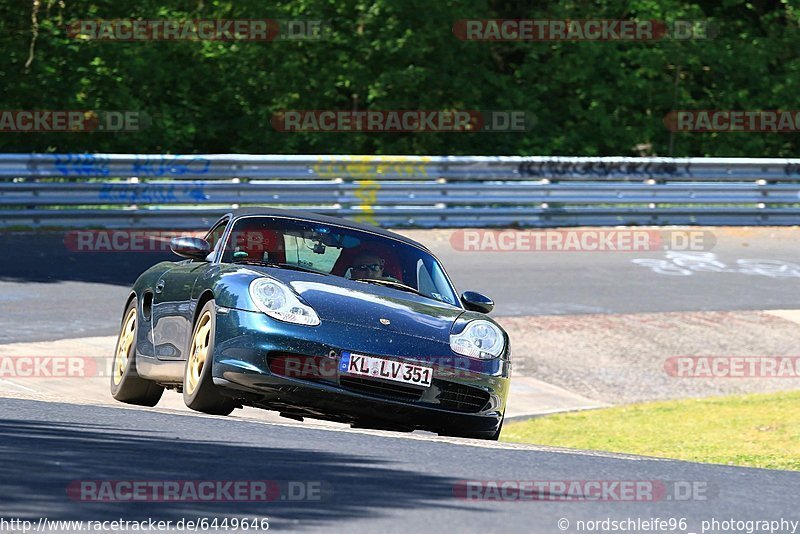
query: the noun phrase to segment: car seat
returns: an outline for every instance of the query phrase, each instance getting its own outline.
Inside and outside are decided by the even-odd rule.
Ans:
[[[258,260],[280,263],[285,263],[285,251],[283,234],[275,230],[266,229],[260,224],[247,225],[243,224],[236,226],[230,238],[234,253],[234,259],[243,259]]]

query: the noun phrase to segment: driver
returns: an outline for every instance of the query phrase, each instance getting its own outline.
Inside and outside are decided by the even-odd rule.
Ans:
[[[357,280],[366,279],[373,279],[399,282],[394,278],[384,274],[385,260],[373,252],[365,251],[359,254],[354,258],[350,267],[351,279]]]

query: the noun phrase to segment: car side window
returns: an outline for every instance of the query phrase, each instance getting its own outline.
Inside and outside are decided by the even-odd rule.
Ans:
[[[224,234],[228,221],[226,218],[225,220],[221,221],[215,226],[206,234],[205,239],[209,244],[211,249],[216,252],[217,247],[220,243]]]
[[[442,294],[436,291],[436,287],[448,288],[449,284],[446,277],[439,264],[435,262],[431,262],[430,267],[430,272],[418,264],[418,273],[421,292],[423,284],[430,284],[431,289],[423,292],[438,300],[455,305],[456,303],[453,299],[452,295],[446,294]]]
[[[419,259],[416,266],[417,278],[417,289],[422,293],[428,295],[436,293],[436,287],[428,271],[425,267],[423,260]]]

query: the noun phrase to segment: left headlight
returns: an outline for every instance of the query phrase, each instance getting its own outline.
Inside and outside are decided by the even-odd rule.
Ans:
[[[468,323],[460,334],[450,334],[450,345],[452,350],[457,353],[470,357],[482,359],[488,359],[499,357],[502,353],[505,343],[503,333],[497,326],[490,322],[482,320],[475,320]]]
[[[315,326],[320,324],[320,320],[314,309],[303,303],[299,299],[289,287],[274,280],[265,278],[258,278],[251,282],[249,288],[250,297],[257,308],[264,313],[276,319],[287,322],[304,325]]]

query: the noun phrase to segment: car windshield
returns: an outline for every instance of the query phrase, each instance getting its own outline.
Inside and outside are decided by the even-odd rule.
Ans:
[[[240,218],[235,222],[223,252],[222,261],[230,263],[254,263],[316,272],[412,292],[458,306],[455,292],[439,262],[428,252],[395,239],[348,228],[316,222],[276,217],[257,216]]]

